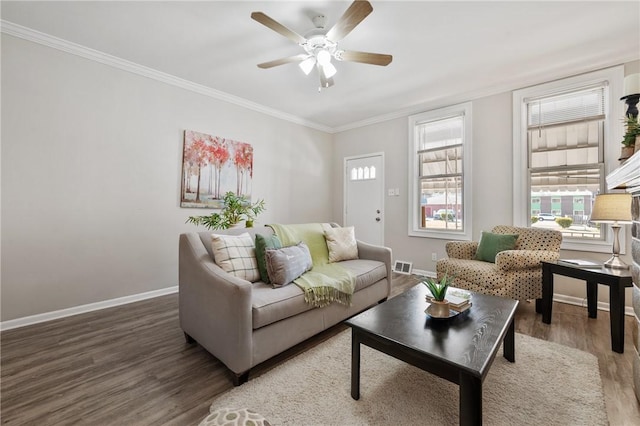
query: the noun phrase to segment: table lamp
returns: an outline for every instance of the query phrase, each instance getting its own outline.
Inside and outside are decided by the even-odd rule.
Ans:
[[[609,194],[601,194],[596,196],[591,215],[591,221],[598,223],[610,223],[614,232],[613,251],[613,255],[609,260],[604,263],[604,267],[615,269],[627,269],[630,267],[619,258],[620,247],[619,240],[619,232],[622,224],[632,223],[631,208],[632,199],[631,194],[625,193],[611,193]]]
[[[628,108],[625,116],[631,116],[634,118],[638,118],[638,110],[636,106],[640,99],[640,73],[636,73],[627,76],[624,78],[623,89],[624,96],[620,99],[625,101]]]

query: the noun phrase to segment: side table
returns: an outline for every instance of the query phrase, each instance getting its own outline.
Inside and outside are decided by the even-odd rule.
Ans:
[[[624,325],[625,287],[632,287],[632,274],[627,270],[619,270],[607,268],[582,268],[565,264],[546,262],[542,262],[543,273],[542,278],[542,322],[550,325],[551,321],[553,292],[553,274],[584,280],[587,286],[587,298],[588,318],[597,318],[597,300],[598,284],[609,285],[610,321],[612,350],[619,353],[624,353]]]

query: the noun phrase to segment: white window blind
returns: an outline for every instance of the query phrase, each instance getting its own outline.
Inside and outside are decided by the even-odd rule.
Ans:
[[[555,93],[533,99],[525,99],[527,118],[526,134],[527,138],[529,174],[528,183],[530,194],[529,208],[532,227],[543,226],[535,221],[536,213],[549,213],[571,219],[571,226],[562,230],[564,239],[582,239],[587,238],[601,240],[603,236],[598,228],[589,222],[590,206],[596,194],[604,189],[604,160],[603,156],[605,111],[605,83],[593,86]],[[577,196],[586,197],[589,201],[589,208],[587,212],[574,209],[573,200]]]
[[[562,123],[568,123],[589,120],[599,120],[604,119],[605,113],[605,86],[603,84],[598,86],[561,94],[534,99],[525,99],[527,106],[527,121],[528,129],[541,128]]]
[[[462,104],[416,115],[410,117],[410,164],[412,164],[412,181],[410,185],[415,194],[410,199],[410,223],[409,235],[454,239],[470,239],[471,229],[464,217],[469,215],[470,203],[466,189],[470,179],[470,166],[464,159],[469,156],[470,142],[471,108],[470,104]]]
[[[513,92],[513,147],[514,167],[513,206],[514,224],[519,226],[550,227],[563,233],[562,249],[610,252],[611,244],[609,228],[594,223],[589,219],[595,195],[604,192],[606,171],[618,166],[619,149],[622,132],[625,104],[618,100],[622,94],[624,66],[616,66],[527,87]],[[537,216],[543,213],[549,213],[566,218],[559,222],[545,220],[541,222]],[[573,201],[578,198],[582,200],[579,204]]]

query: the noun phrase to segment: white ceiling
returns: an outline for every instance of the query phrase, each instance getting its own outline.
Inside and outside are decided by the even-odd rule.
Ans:
[[[318,92],[318,78],[315,72],[306,77],[294,63],[265,70],[257,68],[257,63],[302,53],[302,47],[250,19],[251,11],[261,11],[302,35],[314,27],[310,18],[318,13],[326,14],[329,28],[350,5],[350,1],[302,1],[116,2],[26,2],[2,1],[0,11],[3,21],[23,26],[182,78],[295,117],[333,132],[385,118],[512,89],[626,62],[640,58],[640,1],[563,2],[551,1],[472,2],[394,1],[371,1],[374,11],[339,44],[341,49],[393,54],[393,63],[384,67],[338,61],[334,87]]]

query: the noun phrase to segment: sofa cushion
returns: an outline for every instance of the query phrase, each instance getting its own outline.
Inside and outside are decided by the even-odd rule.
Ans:
[[[282,248],[282,245],[279,239],[276,235],[266,235],[256,234],[255,239],[255,243],[256,257],[261,281],[268,284],[270,283],[266,262],[266,249],[275,249]]]
[[[358,259],[358,253],[357,242],[355,236],[354,227],[335,228],[325,227],[324,234],[329,254],[329,262],[336,262],[345,260]]]
[[[256,283],[252,290],[252,320],[254,330],[259,328],[315,308],[304,301],[304,292],[296,285],[290,285],[274,289],[270,286],[262,283]],[[340,264],[354,274],[356,278],[356,292],[373,284],[386,277],[386,265],[382,262],[370,260],[359,259],[341,262]]]
[[[226,272],[243,279],[252,282],[258,281],[260,277],[258,269],[253,240],[247,232],[236,236],[230,235],[212,234],[212,251],[214,258],[214,262]]]
[[[386,277],[387,273],[385,264],[381,262],[372,260],[359,259],[357,260],[352,260],[340,262],[340,265],[352,273],[356,278],[355,291],[358,291],[369,286]]]
[[[495,263],[495,257],[499,252],[507,250],[513,250],[516,246],[518,235],[506,234],[496,234],[482,231],[481,239],[477,247],[475,259],[478,260]]]
[[[279,287],[287,285],[304,273],[312,268],[312,261],[308,246],[303,242],[296,244],[298,245],[274,249],[265,249],[265,258],[269,279],[273,287]]]

